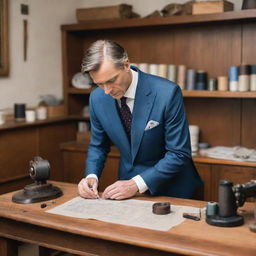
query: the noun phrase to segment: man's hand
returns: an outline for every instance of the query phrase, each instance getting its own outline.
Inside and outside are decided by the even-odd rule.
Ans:
[[[81,197],[94,199],[99,197],[97,187],[98,189],[98,182],[96,178],[84,178],[79,182],[78,186],[78,190],[79,194]]]
[[[129,198],[135,195],[138,190],[138,188],[134,180],[130,179],[131,180],[123,180],[118,181],[107,187],[104,191],[102,195],[103,198],[108,199],[115,199],[117,200]]]

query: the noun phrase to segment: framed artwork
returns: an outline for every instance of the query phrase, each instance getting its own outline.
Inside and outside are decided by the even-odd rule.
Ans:
[[[7,76],[9,73],[9,47],[8,28],[8,0],[0,0],[0,76]]]

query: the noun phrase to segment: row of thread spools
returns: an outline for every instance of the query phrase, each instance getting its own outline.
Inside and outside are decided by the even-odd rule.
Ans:
[[[256,91],[256,65],[249,65],[231,66],[229,69],[229,76],[220,76],[216,78],[207,78],[207,72],[199,70],[191,69],[187,69],[186,65],[158,64],[139,63],[137,64],[131,64],[138,67],[141,71],[166,78],[176,83],[184,90],[203,90],[216,91],[214,90],[223,91]]]

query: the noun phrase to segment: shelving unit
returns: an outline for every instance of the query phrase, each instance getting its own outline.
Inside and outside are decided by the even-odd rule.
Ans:
[[[221,75],[227,75],[228,69],[231,65],[256,64],[256,52],[255,48],[256,36],[256,9],[224,13],[168,17],[161,17],[146,19],[126,19],[107,21],[101,21],[67,25],[61,26],[62,34],[63,68],[64,94],[66,113],[79,120],[83,106],[88,105],[89,95],[91,91],[71,88],[71,80],[74,74],[80,71],[83,52],[95,40],[105,38],[115,40],[125,47],[132,63],[145,63],[185,65],[189,68],[205,70],[209,77],[217,77]],[[240,145],[250,148],[256,147],[256,92],[230,92],[208,91],[183,91],[185,106],[189,123],[198,125],[200,129],[200,141],[208,142],[212,146],[233,146]],[[256,178],[255,166],[239,165],[230,165],[224,162],[218,164],[214,160],[202,158],[195,158],[194,160],[201,175],[205,181],[206,186],[214,187],[214,192],[207,190],[205,199],[216,199],[217,178],[232,178],[233,169],[240,170],[240,177],[235,180],[241,183],[248,181],[248,178]],[[209,184],[211,179],[215,180],[213,184]]]
[[[238,92],[224,91],[226,92],[220,91],[202,91],[198,90],[190,91],[184,90],[183,93],[183,97],[187,97],[203,98],[253,98],[251,99],[256,98],[256,92],[251,91],[245,92]]]

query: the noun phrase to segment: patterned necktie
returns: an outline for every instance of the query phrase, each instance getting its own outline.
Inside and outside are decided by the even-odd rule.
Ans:
[[[128,136],[129,137],[130,137],[131,131],[132,114],[130,110],[130,109],[126,103],[126,97],[123,97],[120,99],[121,101],[120,116],[123,122],[126,132]]]

